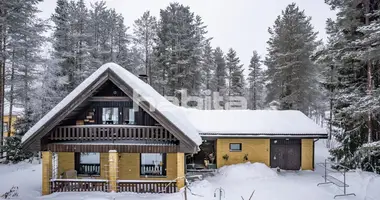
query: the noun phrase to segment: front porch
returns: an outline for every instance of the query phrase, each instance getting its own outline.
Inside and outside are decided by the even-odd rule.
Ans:
[[[92,191],[105,192],[124,192],[147,193],[174,193],[184,186],[184,153],[127,153],[123,152],[119,153],[111,149],[108,153],[103,152],[99,153],[91,153],[99,156],[95,163],[89,163],[89,160],[80,158],[76,152],[59,152],[45,151],[42,153],[43,161],[43,195],[59,192],[88,192]]]
[[[109,180],[101,179],[52,179],[50,182],[50,189],[51,193],[62,192],[90,192],[94,191],[101,192],[109,192]],[[146,193],[174,193],[178,191],[177,185],[175,181],[165,181],[143,180],[117,180],[117,188],[118,188],[117,192],[123,192]]]

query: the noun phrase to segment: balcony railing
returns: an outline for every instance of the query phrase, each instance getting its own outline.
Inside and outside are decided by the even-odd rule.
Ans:
[[[174,142],[178,140],[168,131],[164,128],[159,126],[148,126],[126,125],[76,125],[74,126],[60,126],[55,128],[52,132],[50,136],[50,140],[80,140],[84,141],[99,140],[142,140],[161,141]]]
[[[100,175],[100,164],[91,164],[81,163],[79,166],[78,176],[79,175],[87,175],[91,176],[96,175]]]

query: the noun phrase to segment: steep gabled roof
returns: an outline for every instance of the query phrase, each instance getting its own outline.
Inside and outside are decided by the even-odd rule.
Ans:
[[[223,137],[227,136],[231,137],[236,136],[242,136],[246,137],[251,136],[268,136],[275,137],[282,136],[313,137],[323,138],[327,137],[327,132],[304,114],[302,112],[295,110],[208,110],[186,109],[182,109],[185,111],[189,121],[193,124],[201,135],[213,135],[216,137]]]
[[[192,149],[194,150],[203,142],[197,131],[191,123],[186,118],[182,116],[183,112],[181,109],[171,103],[156,91],[149,85],[122,67],[114,63],[108,63],[101,67],[85,80],[50,111],[41,119],[22,137],[22,146],[28,146],[40,139],[49,131],[49,127],[55,126],[59,123],[55,119],[67,110],[71,109],[75,102],[80,101],[81,96],[86,96],[85,93],[89,93],[96,82],[105,77],[109,80],[116,82],[115,84],[135,101],[143,101],[138,105],[150,114],[168,130],[172,130],[171,133],[178,139],[185,144],[187,149]]]

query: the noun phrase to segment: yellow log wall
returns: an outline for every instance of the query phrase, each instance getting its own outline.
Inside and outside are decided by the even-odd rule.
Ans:
[[[314,143],[313,139],[302,139],[301,142],[301,150],[302,154],[301,159],[301,169],[304,170],[314,170],[313,161],[314,155],[313,157],[314,150],[313,152],[314,147],[313,143]]]
[[[42,154],[42,195],[46,195],[50,194],[50,179],[52,175],[52,152],[48,151],[43,151]]]
[[[217,139],[216,145],[217,165],[217,169],[225,165],[229,165],[233,164],[244,163],[244,155],[248,153],[248,162],[259,162],[264,163],[268,166],[270,166],[270,139],[235,139],[229,138],[227,139]],[[242,143],[242,152],[230,152],[230,143]],[[223,160],[223,156],[227,154],[229,156],[229,160]]]

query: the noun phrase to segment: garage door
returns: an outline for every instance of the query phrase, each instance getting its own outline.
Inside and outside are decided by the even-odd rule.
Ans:
[[[270,164],[272,168],[276,168],[279,167],[280,169],[289,170],[299,170],[301,167],[301,140],[299,139],[271,139],[271,143],[270,150],[271,161]]]

